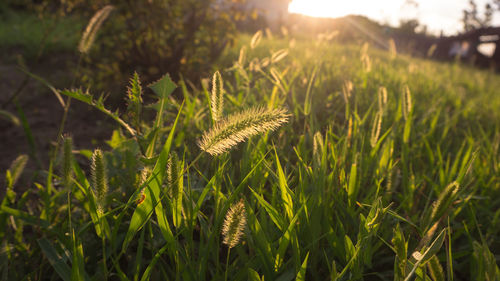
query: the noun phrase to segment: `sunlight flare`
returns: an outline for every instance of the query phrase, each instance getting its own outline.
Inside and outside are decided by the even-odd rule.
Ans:
[[[368,11],[378,10],[380,7],[380,3],[376,1],[352,1],[326,0],[293,0],[289,6],[289,12],[302,14],[315,17],[340,17],[345,16],[351,14],[362,14]]]

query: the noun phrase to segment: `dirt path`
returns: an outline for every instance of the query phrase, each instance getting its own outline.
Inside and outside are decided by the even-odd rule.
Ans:
[[[30,79],[19,95],[17,100],[20,107],[24,112],[35,142],[35,152],[40,161],[42,168],[47,169],[49,158],[48,154],[57,139],[57,135],[63,114],[63,108],[53,93],[37,81]],[[72,101],[64,132],[73,136],[75,149],[92,149],[96,147],[105,147],[104,140],[109,139],[114,125],[110,120],[89,106],[77,101]],[[22,126],[17,126],[3,118],[0,118],[0,184],[3,185],[5,172],[16,157],[21,154],[27,154],[31,151],[25,131]],[[59,89],[68,88],[71,84],[72,74],[70,68],[72,57],[62,55],[41,61],[35,66],[29,67],[32,72],[44,78]],[[14,92],[18,89],[25,79],[26,75],[13,64],[2,64],[0,59],[0,109],[9,111],[19,117],[16,106],[12,102],[5,106],[2,106]],[[20,184],[28,188],[33,179],[34,171],[38,168],[34,159],[30,159],[23,180]]]

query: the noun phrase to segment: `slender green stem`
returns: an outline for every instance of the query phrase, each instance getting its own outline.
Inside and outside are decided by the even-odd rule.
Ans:
[[[101,238],[102,245],[103,267],[104,280],[107,280],[108,273],[107,266],[106,246],[104,227],[104,225],[102,222],[103,217],[102,219],[101,217],[101,227],[103,230],[103,234]]]
[[[229,262],[230,252],[231,248],[228,248],[228,251],[226,261],[225,275],[225,279],[223,280],[227,281],[228,280],[227,275],[228,274]]]

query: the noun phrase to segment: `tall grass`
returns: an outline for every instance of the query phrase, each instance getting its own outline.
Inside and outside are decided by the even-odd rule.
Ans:
[[[102,99],[81,90],[66,90],[61,93],[92,105],[118,122],[108,147],[96,151],[78,150],[63,162],[71,161],[71,173],[53,174],[53,190],[40,183],[22,194],[16,194],[15,181],[19,176],[24,156],[6,173],[10,180],[0,210],[0,236],[2,242],[0,273],[9,280],[342,280],[499,280],[498,257],[500,226],[500,104],[498,75],[457,65],[439,64],[357,46],[344,46],[332,43],[282,39],[265,39],[260,32],[253,38],[243,37],[245,48],[230,50],[221,64],[229,66],[214,74],[212,92],[206,82],[201,90],[184,80],[178,82],[183,101],[170,96],[176,86],[167,75],[149,87],[156,102],[151,106],[143,105],[140,78],[134,74],[128,94],[129,106],[127,114],[120,115],[105,108]],[[157,115],[151,123],[142,114]],[[94,173],[89,181],[89,165]],[[107,192],[100,191],[106,182]]]

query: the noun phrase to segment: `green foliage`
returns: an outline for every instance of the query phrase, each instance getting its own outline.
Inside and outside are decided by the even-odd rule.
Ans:
[[[96,12],[96,17],[105,5],[112,4],[115,8],[102,28],[93,48],[85,58],[83,81],[97,86],[117,94],[122,82],[132,73],[136,71],[142,75],[142,79],[147,83],[151,82],[163,73],[170,73],[174,78],[178,78],[180,73],[189,78],[199,77],[205,74],[227,46],[233,44],[236,30],[234,24],[245,12],[240,7],[242,0],[208,0],[204,1],[192,0],[173,1],[161,0],[118,1],[98,0],[86,1],[73,0],[64,2],[63,7],[69,7],[73,11],[85,9]],[[111,86],[108,81],[118,81]]]
[[[8,9],[2,14],[0,3],[0,46],[3,51],[8,50],[14,50],[17,55],[21,55],[26,59],[32,60],[41,54],[49,55],[58,54],[65,52],[74,52],[81,36],[80,32],[84,24],[78,16],[56,17],[48,13],[38,15],[30,10],[26,11],[13,11]],[[15,57],[5,55],[1,58],[8,62],[15,62]]]
[[[253,40],[246,35],[246,48],[230,50],[226,55],[232,66],[216,75],[215,92],[211,93],[208,80],[202,81],[202,90],[182,78],[175,83],[168,75],[150,85],[153,100],[144,99],[140,76],[135,73],[129,82],[127,113],[112,112],[104,106],[104,99],[82,90],[55,91],[90,105],[117,122],[117,128],[104,148],[91,159],[91,150],[72,157],[67,143],[61,172],[40,172],[33,188],[23,193],[12,187],[26,157],[22,157],[8,171],[10,183],[0,209],[0,238],[4,241],[0,253],[0,275],[8,280],[38,279],[87,280],[308,280],[455,280],[462,278],[493,280],[498,277],[498,262],[494,252],[498,247],[498,231],[500,224],[500,149],[499,80],[496,74],[468,69],[458,65],[443,65],[355,46],[325,45],[297,40],[290,49],[288,41],[264,39],[259,33]],[[206,139],[205,151],[215,155],[207,155],[196,143],[204,135]],[[100,192],[101,179],[107,178],[107,192]],[[183,102],[171,95],[178,86]]]

